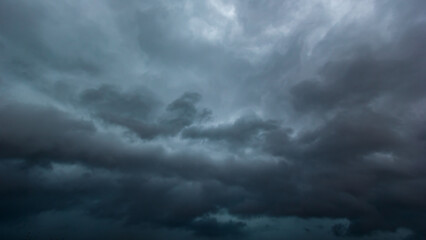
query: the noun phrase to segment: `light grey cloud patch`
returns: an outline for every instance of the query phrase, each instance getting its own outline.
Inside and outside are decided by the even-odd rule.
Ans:
[[[270,120],[264,120],[256,116],[252,116],[248,115],[240,118],[231,124],[221,124],[217,126],[207,127],[191,127],[184,129],[182,133],[183,137],[194,139],[207,139],[205,140],[224,142],[228,144],[239,146],[245,146],[249,145],[254,142],[258,141],[262,141],[263,134],[274,130],[280,127],[277,122]]]

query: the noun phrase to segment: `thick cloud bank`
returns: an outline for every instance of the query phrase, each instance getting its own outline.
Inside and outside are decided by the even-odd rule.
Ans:
[[[393,1],[353,0],[250,1],[236,0],[182,1],[38,0],[0,0],[0,239],[7,239],[299,239],[426,239],[426,2],[421,0]]]

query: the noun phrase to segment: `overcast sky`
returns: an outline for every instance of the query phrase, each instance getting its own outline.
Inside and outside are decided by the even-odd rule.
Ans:
[[[228,239],[271,240],[294,239],[309,240],[426,239],[426,1],[422,0],[181,0],[0,0],[0,239],[62,240],[169,239],[195,240]]]

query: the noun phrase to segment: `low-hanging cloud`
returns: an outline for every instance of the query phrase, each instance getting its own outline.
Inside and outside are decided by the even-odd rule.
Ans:
[[[123,1],[12,1],[0,1],[0,238],[11,239],[31,238],[90,239],[101,237],[107,239],[251,239],[425,239],[426,185],[426,110],[426,58],[425,5],[423,1],[238,1]],[[282,220],[288,228],[281,227]]]

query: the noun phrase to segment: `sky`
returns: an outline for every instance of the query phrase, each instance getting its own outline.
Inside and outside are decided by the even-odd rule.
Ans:
[[[235,239],[368,240],[384,239],[417,240],[426,239],[426,2],[422,0],[175,0],[0,0],[0,239],[17,240],[162,239],[209,240]]]

